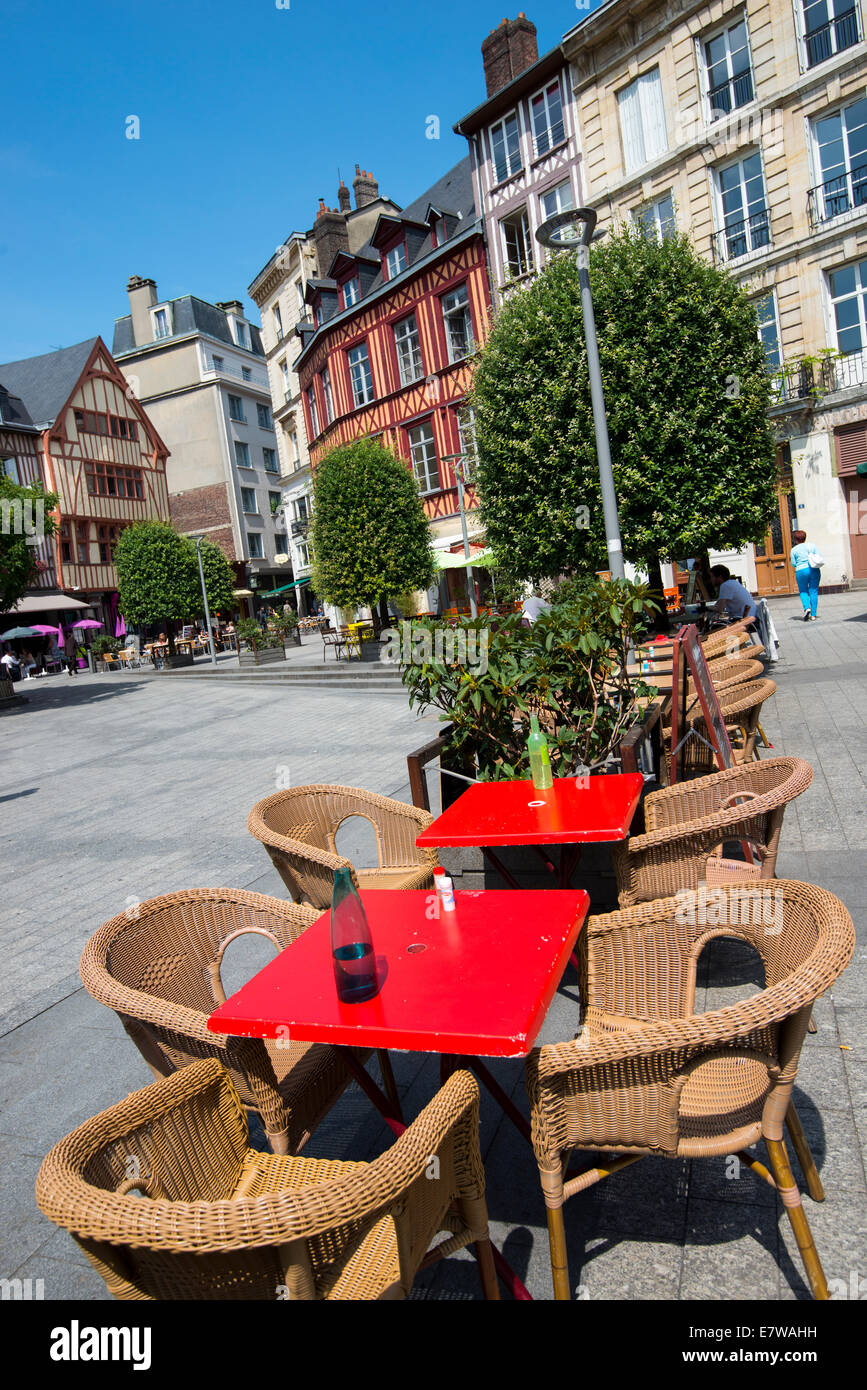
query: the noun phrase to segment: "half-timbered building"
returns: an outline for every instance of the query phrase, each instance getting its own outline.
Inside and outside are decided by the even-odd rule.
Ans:
[[[305,294],[310,316],[298,329],[304,347],[296,363],[313,468],[331,448],[361,437],[375,437],[407,461],[417,479],[436,548],[447,549],[461,537],[454,461],[472,449],[472,420],[466,404],[475,355],[489,332],[490,298],[483,224],[476,214],[469,159],[462,161],[408,208],[381,211],[363,246],[337,250],[327,268],[320,266],[320,276],[307,282]],[[477,506],[471,487],[466,496],[468,510]]]
[[[19,416],[12,431],[0,422],[0,449],[4,471],[25,484],[38,480],[59,499],[56,534],[43,544],[45,568],[18,612],[59,614],[73,603],[88,605],[113,634],[117,611],[117,577],[113,560],[116,541],[123,528],[135,521],[170,518],[165,468],[168,451],[100,337],[52,353],[0,366],[3,398]]]

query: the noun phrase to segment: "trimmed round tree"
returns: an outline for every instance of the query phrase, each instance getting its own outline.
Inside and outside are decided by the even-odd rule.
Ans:
[[[405,463],[377,442],[364,439],[336,448],[324,457],[314,472],[313,551],[313,587],[318,596],[336,607],[367,606],[372,610],[390,596],[431,586],[435,573],[427,523],[416,482]]]
[[[195,544],[168,524],[148,520],[125,528],[118,539],[115,556],[121,609],[127,622],[135,626],[159,623],[165,626],[169,640],[170,652],[174,652],[171,622],[189,622],[192,618],[202,616],[204,607]],[[231,608],[233,604],[234,575],[222,551],[209,542],[202,542],[202,558],[209,604],[215,610]]]
[[[658,239],[627,229],[612,235],[590,250],[590,270],[612,459],[625,558],[655,574],[660,561],[761,541],[776,502],[776,448],[767,416],[773,393],[754,308],[731,274],[700,259],[686,236]],[[577,265],[572,253],[557,254],[531,286],[513,293],[504,306],[478,363],[473,390],[478,448],[477,480],[488,541],[513,575],[526,579],[608,567]]]

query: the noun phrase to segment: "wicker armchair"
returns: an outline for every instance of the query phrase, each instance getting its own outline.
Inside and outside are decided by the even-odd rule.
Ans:
[[[235,1300],[394,1299],[406,1296],[420,1267],[474,1241],[486,1297],[499,1297],[489,1241],[478,1133],[478,1089],[469,1073],[457,1072],[388,1152],[369,1164],[264,1155],[248,1148],[247,1123],[231,1078],[217,1062],[209,1059],[135,1093],[84,1124],[56,1145],[43,1161],[36,1183],[36,1199],[45,1216],[72,1233],[115,1297],[124,1300]],[[429,1254],[432,1237],[446,1229],[452,1234]],[[433,1176],[432,1157],[440,1160]]]
[[[719,702],[724,721],[732,742],[735,763],[745,763],[758,758],[755,747],[762,704],[776,692],[777,687],[774,681],[763,678],[728,687],[720,693]],[[716,770],[716,759],[709,738],[700,704],[696,700],[687,711],[687,728],[693,728],[700,737],[689,737],[682,750],[682,767],[684,777],[699,777]],[[663,746],[670,746],[671,725],[663,729]]]
[[[290,946],[319,915],[315,910],[240,890],[198,889],[157,897],[107,921],[87,942],[79,964],[83,984],[93,997],[115,1011],[156,1077],[165,1076],[204,1057],[218,1058],[228,1069],[247,1109],[258,1114],[274,1153],[297,1153],[351,1080],[339,1050],[326,1045],[222,1036],[207,1029],[207,1019],[226,998],[220,979],[221,960],[229,943],[247,932],[266,936],[279,952]]]
[[[743,656],[733,659],[723,657],[708,661],[708,670],[715,688],[719,692],[734,685],[738,685],[763,677],[765,668],[761,661]],[[688,682],[688,693],[691,698],[696,697],[695,682],[690,678]]]
[[[754,620],[745,619],[729,625],[700,639],[701,645],[707,662],[720,657],[737,658],[748,654],[750,648],[756,645],[752,642],[749,629],[753,628]]]
[[[360,789],[339,786],[309,785],[281,791],[258,803],[249,814],[248,831],[264,845],[293,900],[306,902],[324,911],[331,903],[334,873],[340,868],[350,868],[356,887],[384,889],[424,889],[433,887],[432,872],[437,863],[436,851],[416,848],[415,839],[434,819],[427,811]],[[370,821],[376,833],[378,865],[375,869],[358,869],[337,853],[335,838],[342,821],[358,816]]]
[[[771,890],[750,885],[716,888],[712,900],[700,893],[683,894],[592,919],[588,922],[583,1026],[575,1040],[536,1049],[526,1064],[533,1139],[548,1216],[555,1297],[568,1300],[570,1291],[562,1208],[565,1199],[648,1154],[693,1158],[734,1154],[778,1189],[793,1229],[815,1298],[828,1298],[827,1286],[791,1170],[783,1136],[785,1122],[813,1199],[822,1200],[825,1195],[791,1099],[801,1049],[813,1003],[848,965],[855,944],[851,918],[842,903],[826,890],[779,879]],[[703,1014],[693,1014],[697,960],[704,945],[718,935],[748,941],[764,959],[766,989],[746,1000]],[[621,1154],[571,1177],[563,1171],[573,1148]],[[773,1176],[746,1149],[761,1138],[766,1144]]]
[[[786,805],[809,788],[814,774],[808,762],[795,757],[779,757],[741,765],[651,793],[644,799],[645,833],[611,846],[621,908],[674,895],[682,889],[697,889],[703,881],[709,884],[774,878],[780,837]],[[758,851],[756,864],[725,858],[722,853],[725,843],[751,841]]]

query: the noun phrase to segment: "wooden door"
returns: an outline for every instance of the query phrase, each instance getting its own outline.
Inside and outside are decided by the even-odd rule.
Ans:
[[[867,477],[846,478],[848,528],[851,550],[852,570],[851,579],[867,580]]]
[[[777,491],[777,514],[773,518],[763,543],[755,546],[755,559],[757,578],[757,592],[759,596],[769,596],[797,593],[795,574],[789,562],[789,557],[792,546],[792,532],[797,529],[797,514],[791,472],[786,471],[781,476]]]

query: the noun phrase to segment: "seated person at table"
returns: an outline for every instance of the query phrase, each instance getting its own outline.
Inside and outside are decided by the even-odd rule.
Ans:
[[[536,591],[524,598],[522,610],[522,616],[531,626],[542,613],[551,611],[551,605],[540,596]]]
[[[10,680],[15,681],[20,679],[21,674],[18,659],[10,648],[3,652],[2,663],[4,670],[3,674]]]
[[[730,571],[723,565],[713,566],[710,572],[719,595],[714,611],[720,614],[725,613],[735,621],[745,617],[755,617],[757,610],[755,602],[749,592],[737,578],[731,576]]]
[[[25,648],[21,650],[20,663],[25,679],[30,679],[33,671],[37,669],[37,663],[35,658],[29,649]]]

